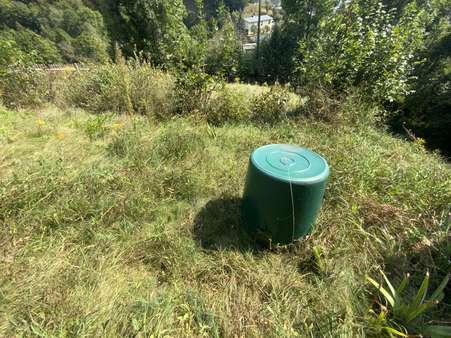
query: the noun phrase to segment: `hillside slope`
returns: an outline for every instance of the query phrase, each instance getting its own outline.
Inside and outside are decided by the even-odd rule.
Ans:
[[[378,276],[381,267],[396,281],[405,272],[412,272],[414,288],[428,268],[436,285],[445,272],[449,226],[445,222],[451,197],[451,167],[435,155],[427,152],[419,145],[396,139],[385,133],[368,128],[357,130],[347,127],[334,127],[310,120],[284,122],[271,127],[243,124],[214,127],[193,118],[176,118],[160,124],[137,116],[90,115],[80,110],[47,108],[42,110],[23,112],[0,111],[0,271],[0,336],[175,336],[360,336],[374,331],[368,311],[374,299],[371,288],[365,283],[365,275]],[[255,148],[266,143],[293,143],[313,149],[328,158],[332,173],[323,208],[315,230],[310,237],[290,247],[268,250],[260,247],[240,231],[239,207],[249,154]],[[450,310],[449,304],[443,303],[434,314],[434,318],[443,318]],[[320,263],[312,252],[321,252]]]

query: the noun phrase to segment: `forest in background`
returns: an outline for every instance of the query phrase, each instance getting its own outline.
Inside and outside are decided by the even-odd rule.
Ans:
[[[431,149],[440,148],[445,155],[450,154],[447,132],[451,127],[451,104],[450,85],[451,53],[450,16],[451,2],[447,0],[367,0],[351,1],[329,0],[282,0],[283,11],[270,38],[264,39],[258,55],[242,52],[243,30],[243,11],[249,3],[245,0],[187,0],[183,1],[141,0],[131,2],[122,0],[16,1],[0,0],[0,68],[16,65],[60,63],[89,63],[104,64],[115,60],[117,49],[128,58],[139,56],[146,59],[154,66],[173,71],[199,71],[228,80],[265,83],[288,83],[293,87],[309,93],[315,92],[338,104],[344,97],[357,92],[366,103],[381,108],[381,120],[388,121],[392,129],[424,140]],[[263,0],[265,8],[273,5]]]

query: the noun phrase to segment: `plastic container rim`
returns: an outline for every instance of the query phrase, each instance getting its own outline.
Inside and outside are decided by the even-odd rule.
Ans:
[[[325,168],[323,172],[317,175],[307,179],[299,180],[295,180],[297,179],[292,180],[285,178],[275,176],[271,173],[260,167],[254,160],[254,153],[258,150],[263,148],[272,146],[276,145],[283,146],[288,146],[293,147],[293,145],[283,144],[269,144],[258,148],[253,151],[250,157],[250,161],[255,168],[266,176],[278,181],[286,183],[289,183],[297,185],[311,185],[326,181],[330,175],[330,171],[329,166],[326,160],[322,156],[315,152],[307,148],[303,147],[295,146],[298,148],[307,150],[314,153],[324,162]]]

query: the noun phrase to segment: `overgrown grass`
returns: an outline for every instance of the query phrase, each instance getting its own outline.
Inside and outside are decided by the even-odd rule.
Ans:
[[[81,110],[47,108],[17,112],[1,109],[0,117],[0,336],[250,336],[349,337],[371,335],[373,322],[368,311],[374,299],[364,277],[378,275],[378,269],[383,268],[395,282],[407,271],[413,275],[412,290],[416,289],[426,270],[430,271],[433,283],[438,283],[449,267],[449,225],[447,221],[451,196],[451,168],[437,155],[428,153],[420,145],[406,142],[374,129],[334,126],[308,119],[283,121],[272,126],[236,123],[214,127],[202,119],[190,116],[173,118],[161,123],[136,115],[91,115]],[[321,214],[312,235],[290,247],[267,250],[258,246],[241,231],[239,208],[249,153],[263,143],[296,143],[315,150],[329,159],[332,174]],[[435,320],[446,319],[450,312],[450,288],[444,302],[429,316]]]
[[[13,109],[28,109],[52,104],[63,109],[75,107],[94,113],[118,113],[143,115],[156,120],[167,120],[179,115],[193,115],[217,125],[229,122],[255,122],[272,123],[286,117],[286,113],[298,111],[304,102],[287,87],[279,86],[262,86],[239,84],[226,84],[200,70],[173,74],[152,67],[148,62],[137,59],[102,65],[89,65],[79,71],[54,73],[41,70],[25,68],[12,69],[0,77],[0,102]]]

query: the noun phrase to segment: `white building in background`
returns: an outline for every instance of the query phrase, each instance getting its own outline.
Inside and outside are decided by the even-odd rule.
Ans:
[[[250,16],[252,17],[248,17],[244,18],[245,28],[247,32],[248,37],[255,38],[256,38],[257,33],[258,29],[258,16]],[[269,35],[272,33],[274,26],[274,18],[268,15],[262,15],[260,21],[261,36]]]
[[[256,49],[256,43],[246,43],[242,45],[244,53],[245,52],[251,52]]]

